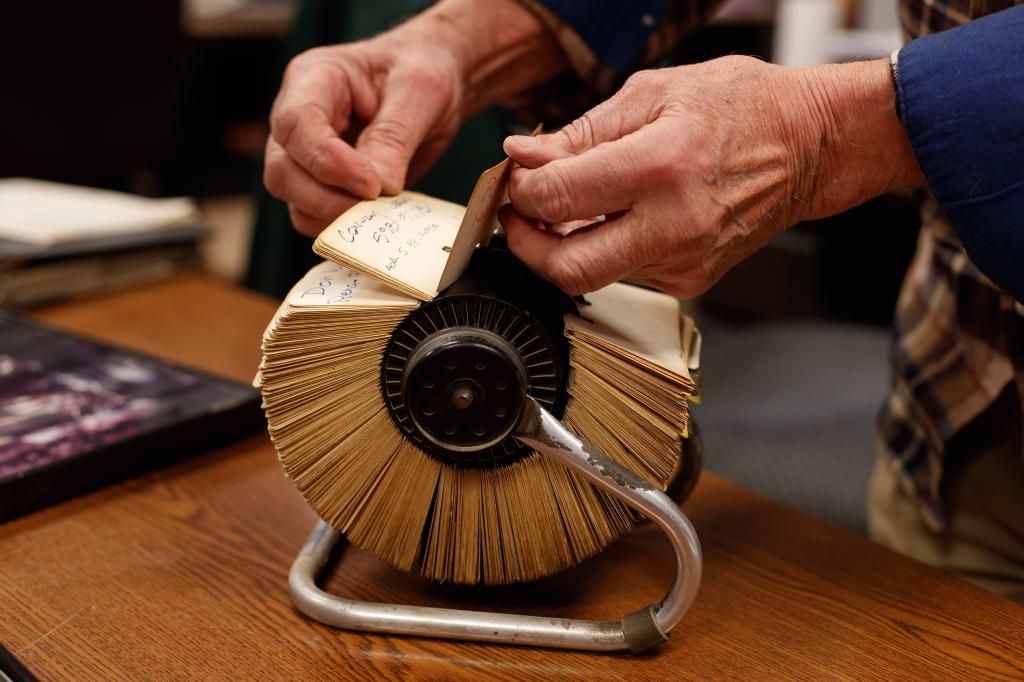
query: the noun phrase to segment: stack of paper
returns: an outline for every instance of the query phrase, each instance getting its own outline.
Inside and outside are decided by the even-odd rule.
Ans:
[[[153,199],[110,191],[21,178],[0,179],[0,303],[15,305],[32,305],[54,300],[132,286],[167,277],[180,271],[198,269],[202,264],[197,242],[209,231],[197,223],[196,206],[187,198]]]
[[[681,439],[687,437],[688,401],[696,396],[696,389],[687,366],[687,351],[696,328],[681,315],[679,301],[665,294],[625,284],[614,284],[586,296],[589,305],[581,306],[581,317],[566,316],[566,334],[570,342],[573,396],[565,417],[566,424],[578,432],[586,432],[592,443],[650,480],[667,482],[677,464]]]
[[[332,263],[320,263],[293,287],[266,331],[263,340],[263,360],[257,380],[262,389],[271,437],[288,473],[322,517],[387,560],[408,570],[412,563],[417,538],[402,536],[418,525],[421,529],[429,503],[429,494],[410,495],[399,525],[384,523],[372,533],[359,533],[358,513],[376,492],[379,503],[396,473],[415,490],[417,481],[436,479],[437,463],[418,454],[391,422],[380,391],[380,359],[391,332],[418,301],[389,288],[374,279]],[[391,466],[402,451],[400,465]],[[386,515],[369,516],[381,522]],[[411,507],[418,500],[420,509]]]
[[[507,159],[483,173],[477,182],[467,207],[406,190],[395,196],[362,202],[343,214],[319,235],[314,245],[314,252],[328,259],[374,276],[389,285],[418,299],[427,301],[455,281],[465,269],[476,247],[488,242],[497,225],[495,215],[498,205],[506,195],[509,163]]]
[[[105,190],[23,178],[0,178],[0,238],[35,245],[50,245],[110,237],[116,235],[128,235],[173,227],[195,219],[196,205],[188,198],[154,199]]]

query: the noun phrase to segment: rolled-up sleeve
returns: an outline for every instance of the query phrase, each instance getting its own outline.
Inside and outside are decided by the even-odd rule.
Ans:
[[[936,199],[947,213],[972,261],[992,280],[1019,301],[1024,301],[1024,6],[1005,10],[954,29],[915,40],[900,50],[895,63],[899,113],[920,166]]]

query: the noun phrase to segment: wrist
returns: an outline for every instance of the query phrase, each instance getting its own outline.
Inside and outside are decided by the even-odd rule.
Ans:
[[[809,147],[806,156],[811,173],[803,188],[805,213],[800,219],[811,219],[829,216],[857,205],[871,198],[893,190],[923,185],[925,181],[895,107],[895,96],[889,59],[817,67],[796,72],[807,106],[806,141]]]
[[[536,15],[516,0],[488,0],[487,4],[475,0],[442,0],[414,19],[432,38],[450,48],[458,63],[462,76],[463,101],[461,108],[463,117],[467,117],[492,104],[520,93],[551,78],[567,66],[566,57],[554,38]]]

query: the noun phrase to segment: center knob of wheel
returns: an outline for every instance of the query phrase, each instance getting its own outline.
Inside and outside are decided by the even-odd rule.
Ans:
[[[517,352],[503,338],[485,330],[469,327],[452,327],[432,334],[419,343],[411,354],[402,379],[402,389],[411,419],[417,430],[429,441],[459,459],[459,453],[473,453],[492,447],[510,435],[521,413],[526,394],[525,369]]]

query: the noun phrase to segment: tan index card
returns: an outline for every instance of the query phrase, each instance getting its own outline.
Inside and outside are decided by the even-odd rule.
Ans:
[[[314,251],[319,255],[347,267],[379,278],[386,283],[418,299],[430,301],[435,295],[448,258],[448,253],[458,234],[464,211],[462,206],[415,192],[403,191],[399,195],[361,202],[344,213],[321,233],[314,244]]]
[[[437,287],[439,292],[455,281],[464,271],[477,245],[488,243],[496,228],[496,213],[499,206],[505,201],[509,176],[511,169],[511,160],[507,158],[483,173],[476,183],[442,276]]]
[[[608,349],[622,349],[662,369],[690,380],[690,374],[684,358],[680,327],[680,305],[677,299],[669,295],[621,283],[615,283],[585,296],[591,305],[580,308],[581,317],[566,314],[565,322],[568,333],[581,333],[594,338]]]
[[[507,159],[481,174],[467,208],[412,191],[403,191],[399,195],[361,202],[344,213],[319,235],[313,247],[316,253],[344,266],[372,275],[403,292],[422,300],[430,300],[462,274],[478,244],[487,242],[494,230],[494,219],[498,204],[505,196],[509,163]]]
[[[382,284],[379,280],[352,269],[330,262],[325,261],[313,267],[291,290],[285,300],[290,307],[319,306],[337,306],[382,308],[407,307],[411,309],[417,305],[417,301]]]
[[[511,160],[506,159],[481,174],[466,207],[416,192],[404,191],[393,197],[381,197],[361,202],[341,215],[318,236],[313,247],[317,254],[344,266],[378,277],[387,284],[421,300],[428,301],[458,278],[465,270],[476,246],[488,243],[497,226],[496,211],[506,199]],[[539,126],[533,132],[534,136],[541,130]]]
[[[487,245],[498,227],[497,212],[499,207],[508,201],[508,185],[512,167],[512,160],[507,158],[481,174],[474,187],[446,266],[438,286],[439,292],[454,282],[464,272],[477,245]],[[537,124],[530,136],[535,136],[542,131],[543,124]]]

